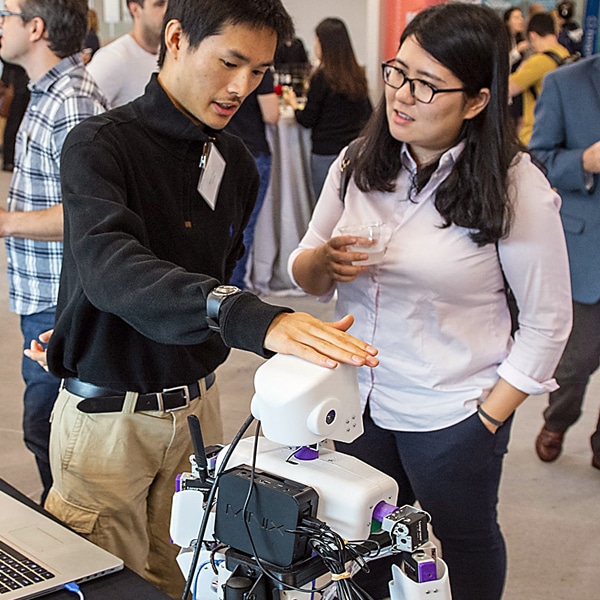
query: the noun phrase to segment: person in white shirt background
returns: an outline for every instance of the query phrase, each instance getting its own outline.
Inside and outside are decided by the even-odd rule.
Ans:
[[[342,151],[328,175],[307,232],[289,262],[291,277],[307,292],[327,300],[337,291],[337,313],[351,312],[357,317],[351,332],[379,349],[380,367],[358,372],[364,412],[365,434],[351,444],[335,444],[396,479],[400,487],[398,506],[418,501],[430,515],[449,573],[453,597],[462,600],[500,600],[506,576],[506,547],[497,519],[498,489],[514,411],[527,396],[557,389],[553,375],[571,328],[571,304],[567,253],[559,213],[560,199],[527,154],[522,153],[507,111],[509,42],[500,18],[489,7],[461,4],[443,4],[421,11],[403,31],[397,56],[382,64],[385,97],[355,145],[352,173],[345,195],[340,194]],[[355,247],[358,238],[339,234],[341,226],[384,221],[392,234],[382,263],[371,266],[359,264],[369,256]],[[358,581],[375,598],[388,597],[389,561],[382,559],[370,562],[371,573]],[[503,273],[519,305],[519,328],[513,340]]]
[[[142,95],[152,73],[159,71],[157,62],[162,28],[162,22],[167,5],[167,0],[128,0],[127,5],[133,20],[132,30],[103,47],[95,53],[87,68],[108,100],[112,108],[125,104]]]

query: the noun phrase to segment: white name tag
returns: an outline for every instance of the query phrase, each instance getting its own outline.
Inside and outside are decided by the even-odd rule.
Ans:
[[[226,165],[226,162],[218,150],[211,141],[206,143],[200,162],[200,166],[201,170],[199,179],[197,189],[211,209],[215,209],[220,186]]]

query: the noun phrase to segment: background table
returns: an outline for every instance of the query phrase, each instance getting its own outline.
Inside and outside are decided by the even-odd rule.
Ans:
[[[267,126],[267,136],[272,152],[272,168],[270,184],[256,226],[252,253],[250,258],[247,278],[250,288],[263,293],[294,293],[293,284],[287,274],[287,259],[305,233],[314,205],[311,176],[310,161],[311,148],[310,131],[298,125],[292,113],[284,112],[278,124]]]

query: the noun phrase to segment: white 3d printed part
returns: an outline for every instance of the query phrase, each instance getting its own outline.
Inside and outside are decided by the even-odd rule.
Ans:
[[[343,364],[333,369],[318,366],[293,356],[278,354],[262,365],[255,373],[255,393],[251,405],[251,411],[254,417],[260,420],[264,435],[272,441],[280,444],[297,446],[313,444],[328,439],[350,443],[363,433],[361,410],[356,367]]]

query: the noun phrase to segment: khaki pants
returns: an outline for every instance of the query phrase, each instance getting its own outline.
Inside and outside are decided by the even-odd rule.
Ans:
[[[218,391],[215,383],[207,392],[203,383],[201,396],[184,409],[172,412],[153,411],[133,412],[137,393],[127,393],[122,412],[87,414],[79,411],[76,406],[81,399],[62,388],[55,405],[51,421],[50,458],[53,481],[45,506],[51,513],[93,542],[123,559],[127,566],[159,587],[173,598],[179,599],[183,592],[184,580],[175,559],[180,548],[170,543],[169,528],[171,505],[177,473],[190,470],[189,457],[193,450],[187,422],[187,415],[196,414],[200,419],[204,441],[208,445],[222,442],[222,427]]]

